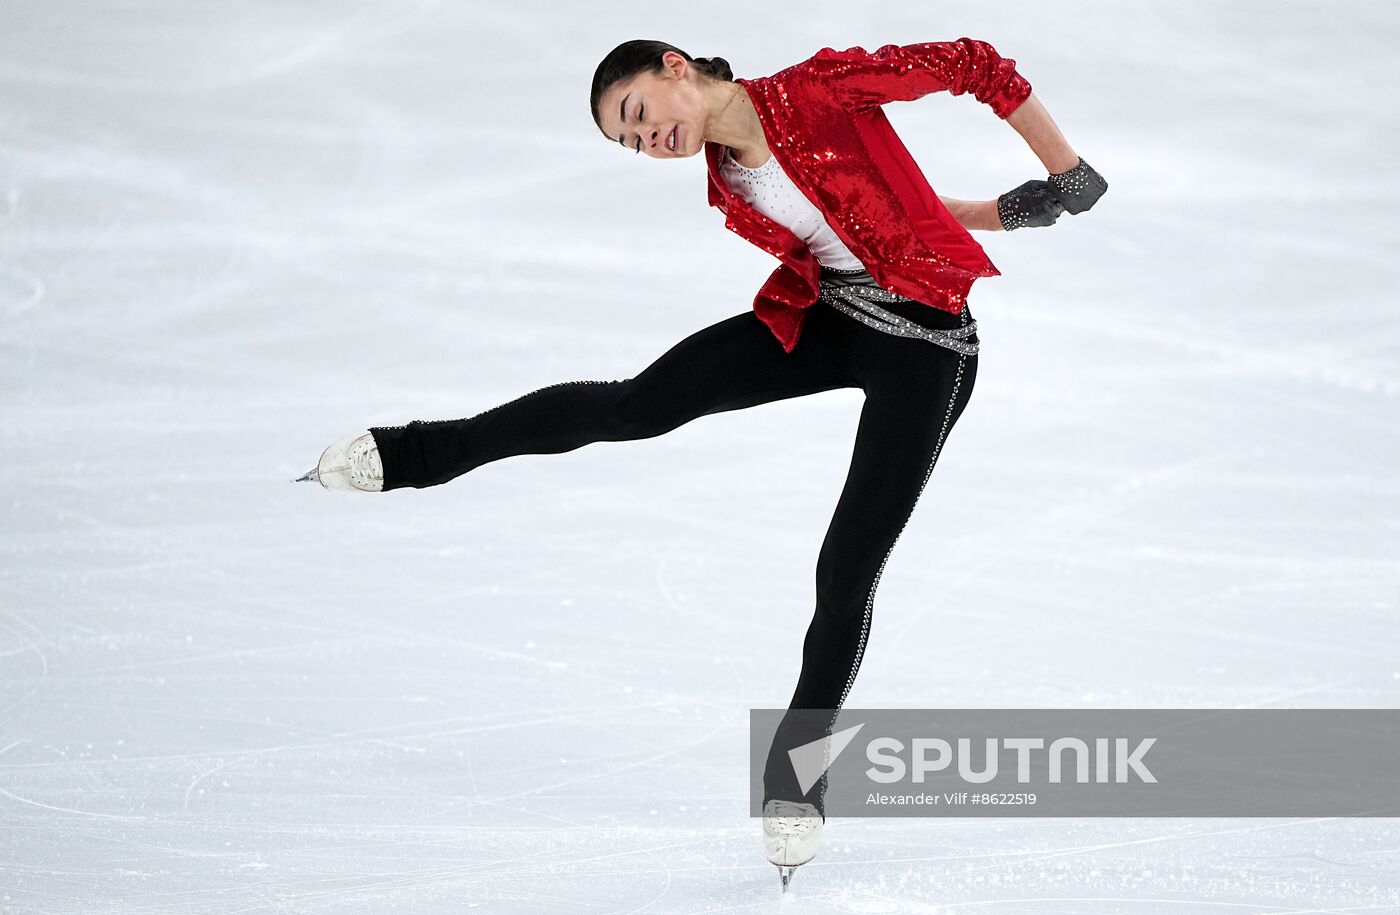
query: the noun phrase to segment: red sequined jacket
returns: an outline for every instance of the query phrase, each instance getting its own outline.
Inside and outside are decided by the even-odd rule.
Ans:
[[[963,37],[956,41],[884,46],[871,53],[857,46],[844,51],[823,48],[811,58],[768,77],[734,80],[748,91],[773,156],[802,193],[814,203],[835,232],[883,288],[954,313],[961,313],[972,283],[978,277],[1000,275],[981,247],[942,204],[879,106],[891,101],[909,101],[944,89],[955,95],[971,92],[1004,120],[1031,94],[1031,84],[1016,72],[1014,59],[1001,57],[989,43]],[[818,297],[820,265],[802,240],[734,195],[719,172],[722,145],[708,141],[705,152],[709,170],[708,200],[726,214],[725,226],[783,261],[758,292],[752,307],[789,353],[796,346],[807,309]]]

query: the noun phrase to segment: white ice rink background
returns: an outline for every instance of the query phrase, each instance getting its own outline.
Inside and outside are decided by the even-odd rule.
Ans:
[[[784,900],[747,810],[747,709],[785,704],[795,683],[817,552],[845,474],[862,395],[849,389],[701,419],[657,439],[505,460],[433,489],[354,497],[291,484],[333,439],[364,426],[468,415],[557,380],[629,378],[688,333],[744,310],[776,261],[726,230],[704,198],[705,163],[630,156],[596,132],[585,101],[595,63],[620,40],[646,36],[730,61],[737,76],[766,76],[821,49],[979,37],[1016,61],[1073,145],[1111,184],[1099,206],[1048,229],[976,235],[1004,275],[979,281],[970,298],[984,341],[976,390],[884,572],[853,707],[1394,707],[1400,697],[1400,185],[1396,176],[1399,9],[1392,3],[452,3],[424,2],[94,3],[6,0],[0,15],[0,912],[990,913],[1367,913],[1400,911],[1400,832],[1394,819],[840,819]],[[971,98],[940,95],[886,110],[939,193],[987,200],[1045,171],[1017,134]]]

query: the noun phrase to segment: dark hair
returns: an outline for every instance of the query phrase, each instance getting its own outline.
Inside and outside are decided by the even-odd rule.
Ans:
[[[623,42],[606,55],[595,70],[590,95],[590,107],[596,125],[603,131],[599,110],[601,96],[617,82],[631,78],[643,72],[660,73],[665,67],[662,57],[666,51],[673,51],[681,55],[709,78],[725,81],[734,79],[730,64],[721,57],[693,58],[681,49],[662,41],[637,39]]]

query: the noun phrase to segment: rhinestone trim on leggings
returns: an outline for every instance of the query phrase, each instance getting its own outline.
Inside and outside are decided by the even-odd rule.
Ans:
[[[413,421],[420,426],[448,423],[460,422],[464,419],[475,419],[500,409],[539,392],[565,386],[592,384],[615,384],[620,382],[614,380],[570,380],[551,384],[529,391],[509,401],[504,402],[467,417],[432,420],[421,420]],[[379,426],[369,427],[373,429],[398,430],[405,429],[413,423],[390,426]]]
[[[966,362],[966,358],[959,358],[957,372],[936,443],[922,483],[905,519],[880,564],[867,595],[861,635],[858,642],[856,654],[838,705],[838,710],[843,706],[859,669],[868,635],[877,588],[888,560],[904,530],[907,526],[932,474],[948,432],[960,388]]]
[[[947,330],[932,329],[881,307],[876,302],[912,301],[906,297],[896,294],[877,286],[853,285],[823,285],[820,291],[820,298],[846,314],[878,330],[898,336],[916,337],[965,355],[976,355],[981,344],[966,342],[960,339],[976,333],[977,325],[975,320],[959,328]]]
[[[855,655],[843,690],[832,717],[825,727],[828,736],[833,729],[860,668],[868,638],[876,592],[887,563],[900,537],[910,521],[934,469],[947,435],[963,377],[966,359],[960,356],[957,371],[938,437],[921,485],[899,530],[892,541],[872,581],[865,603],[861,633],[858,640]],[[825,769],[819,783],[819,792],[822,802],[817,805],[823,809],[827,781]],[[823,746],[826,769],[830,766],[831,741],[826,739]]]

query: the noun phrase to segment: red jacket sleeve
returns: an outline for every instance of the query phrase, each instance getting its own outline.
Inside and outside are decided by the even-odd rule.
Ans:
[[[891,101],[911,101],[934,92],[947,91],[956,96],[971,92],[978,101],[989,105],[1000,118],[1006,119],[1032,92],[1030,83],[1015,70],[1015,59],[1003,57],[988,43],[965,37],[952,41],[902,45],[888,44],[871,53],[857,46],[840,52],[826,47],[797,68],[806,69],[848,107],[861,108],[882,105]]]

